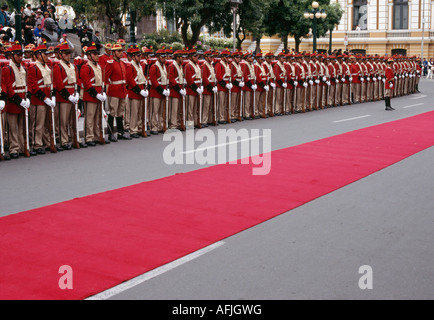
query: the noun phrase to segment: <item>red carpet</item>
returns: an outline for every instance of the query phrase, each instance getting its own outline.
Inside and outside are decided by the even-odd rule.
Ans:
[[[220,165],[65,202],[0,218],[0,299],[83,299],[248,228],[353,182],[434,145],[434,111],[424,114],[273,152],[271,173],[265,176],[253,176],[251,165]],[[61,290],[58,285],[59,277],[58,270],[61,265],[70,265],[73,271],[73,290]]]

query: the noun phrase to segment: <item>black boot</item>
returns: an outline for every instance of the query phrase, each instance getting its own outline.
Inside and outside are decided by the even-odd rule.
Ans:
[[[109,135],[109,141],[113,142],[117,142],[117,140],[114,134],[114,126],[113,128],[114,121],[114,117],[110,115],[108,115],[108,120],[107,120]]]
[[[390,97],[385,97],[385,102],[386,108],[384,109],[390,111],[395,110],[395,109],[391,107],[390,101]]]

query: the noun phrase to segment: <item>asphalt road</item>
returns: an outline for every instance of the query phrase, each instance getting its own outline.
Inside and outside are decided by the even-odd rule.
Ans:
[[[365,178],[261,224],[230,237],[210,248],[179,263],[162,268],[95,298],[126,299],[381,299],[432,299],[434,295],[434,202],[433,198],[434,164],[434,148],[430,148]],[[1,217],[10,214],[108,190],[114,189],[204,167],[200,165],[166,165],[162,155],[169,142],[164,142],[162,134],[145,139],[126,141],[80,150],[75,150],[0,163]],[[434,84],[433,80],[421,80],[420,94],[392,99],[392,106],[398,110],[391,112],[384,111],[384,102],[365,103],[293,115],[250,121],[217,127],[217,129],[271,129],[273,151],[434,110],[432,89]],[[373,289],[361,290],[358,283],[363,274],[359,274],[359,268],[364,265],[371,266],[373,275]]]

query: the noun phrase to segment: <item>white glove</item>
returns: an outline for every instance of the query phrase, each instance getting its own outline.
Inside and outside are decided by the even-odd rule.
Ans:
[[[384,84],[386,79],[384,77],[383,79],[382,77],[382,81]]]
[[[68,99],[71,103],[75,104],[79,101],[75,98],[75,95],[70,95],[68,98]]]
[[[183,96],[186,96],[186,90],[185,89],[181,89],[179,93]]]
[[[105,100],[104,96],[103,95],[98,93],[96,96],[96,98],[102,102],[106,101]]]
[[[294,87],[297,87],[298,85],[298,81],[294,81]]]
[[[0,111],[2,111],[4,109],[5,105],[5,101],[1,100],[0,101]]]
[[[347,82],[346,81],[345,77],[344,79],[343,77],[340,81],[343,83]]]
[[[397,76],[394,76],[394,79],[397,80],[398,79]]]
[[[54,108],[55,105],[51,99],[47,98],[45,98],[44,101],[45,104],[52,108]]]
[[[56,105],[56,98],[54,95],[51,99],[53,104]]]
[[[330,81],[326,81],[327,86],[330,86],[331,85]]]
[[[371,79],[375,82],[378,80],[376,79],[378,78],[374,77]]]
[[[148,98],[148,91],[146,90],[142,90],[140,91],[140,95],[141,95],[146,98],[147,96]]]
[[[202,95],[203,92],[201,88],[200,87],[196,89],[196,92],[200,95]]]
[[[212,91],[215,93],[219,92],[218,91],[218,89],[216,85],[215,87],[213,87]]]
[[[381,76],[378,76],[378,80],[381,81]]]
[[[389,86],[391,88],[393,88],[393,83],[390,83]]]
[[[243,81],[239,83],[239,87],[241,88],[244,87],[245,83]]]
[[[233,85],[231,83],[227,83],[226,86],[227,89],[230,90],[232,89]]]
[[[320,82],[317,78],[315,81],[316,84],[319,84]]]
[[[282,86],[283,88],[287,88],[287,83],[286,82],[282,84]]]
[[[255,84],[253,84],[251,88],[254,92],[255,91],[257,90],[257,85]]]
[[[28,105],[28,99],[23,99],[20,104],[20,107],[21,105],[24,109],[28,109],[30,105],[30,102]]]
[[[74,96],[77,101],[78,102],[80,98],[80,96],[78,92],[77,91],[74,95]]]
[[[306,89],[308,87],[308,83],[306,82],[304,82],[303,85]]]
[[[274,88],[276,87],[275,83],[271,82],[270,85],[273,89]]]
[[[336,84],[340,83],[339,82],[338,78],[337,80],[336,78]]]
[[[360,80],[363,84],[364,81],[364,78],[362,76]]]
[[[368,82],[371,81],[371,77],[367,77],[367,80]]]
[[[163,91],[163,95],[167,97],[171,96],[170,95],[170,89],[164,89]]]
[[[326,82],[328,80],[326,79],[328,78],[324,77],[322,78],[323,82]]]
[[[313,81],[311,80],[309,80],[309,85],[313,86],[311,85],[313,85]]]
[[[352,82],[353,78],[351,77],[349,77],[349,81]]]
[[[267,93],[269,91],[269,87],[267,84],[265,87],[264,85],[264,89]]]

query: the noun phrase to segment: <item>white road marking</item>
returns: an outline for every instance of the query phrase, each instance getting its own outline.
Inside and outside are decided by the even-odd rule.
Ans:
[[[416,104],[403,107],[403,109],[408,108],[409,108],[422,105],[425,103],[418,103],[420,104]]]
[[[365,115],[361,116],[352,118],[342,119],[343,120],[332,121],[335,123],[343,122],[348,121],[355,120],[363,118],[369,117],[372,115]]]
[[[174,261],[143,274],[132,279],[128,281],[122,283],[112,288],[106,290],[98,294],[89,297],[84,300],[104,300],[136,286],[146,281],[158,276],[175,268],[183,264],[193,260],[221,246],[225,244],[225,241],[220,241],[194,252]]]
[[[412,100],[423,98],[428,96],[426,95],[425,95],[421,94],[423,95],[419,95],[409,98],[412,99],[414,99]]]
[[[230,145],[232,144],[236,144],[241,142],[259,139],[265,137],[263,136],[253,136],[255,137],[251,137],[251,138],[234,141],[227,143],[220,144],[212,146],[186,151],[181,152],[181,154],[188,154],[197,152],[205,150],[217,148]]]

